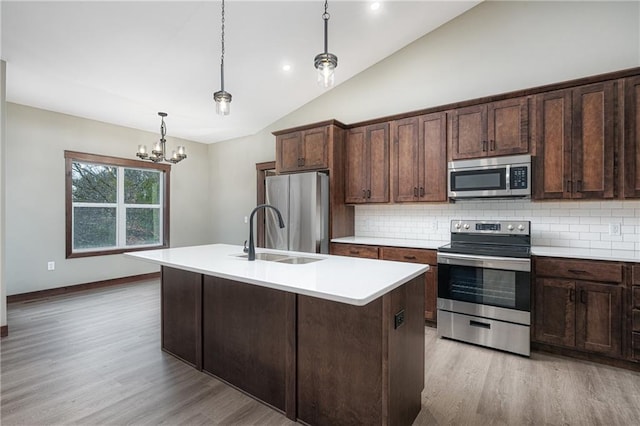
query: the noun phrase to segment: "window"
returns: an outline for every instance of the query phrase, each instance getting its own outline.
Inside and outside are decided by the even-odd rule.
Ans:
[[[145,162],[69,151],[65,151],[66,191],[66,248],[67,258],[112,254],[144,249],[169,247],[169,187],[170,165]]]

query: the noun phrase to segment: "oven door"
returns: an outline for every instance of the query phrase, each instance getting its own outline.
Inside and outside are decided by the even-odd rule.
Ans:
[[[497,257],[438,252],[438,309],[529,325],[530,321],[530,315],[531,267],[529,258]]]

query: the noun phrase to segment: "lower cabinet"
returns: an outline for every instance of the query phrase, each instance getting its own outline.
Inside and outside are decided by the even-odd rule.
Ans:
[[[622,358],[623,299],[622,264],[618,263],[540,258],[536,260],[535,298],[534,317],[535,321],[534,332],[534,341],[618,358]]]
[[[436,322],[437,318],[437,256],[435,250],[391,247],[382,247],[354,244],[331,243],[331,254],[336,255],[369,258],[405,262],[425,264],[429,265],[429,269],[425,275],[425,309],[424,316],[426,321]]]
[[[632,269],[631,304],[631,334],[630,336],[631,344],[629,356],[631,360],[640,361],[640,265],[634,265]]]

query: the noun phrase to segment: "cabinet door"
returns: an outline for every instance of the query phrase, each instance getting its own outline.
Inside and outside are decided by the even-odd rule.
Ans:
[[[614,82],[606,82],[575,88],[573,94],[573,126],[572,149],[572,172],[573,198],[585,198],[594,199],[613,198],[614,166],[614,90]]]
[[[455,110],[452,115],[452,123],[451,156],[452,160],[482,157],[486,156],[488,151],[487,132],[487,109],[486,105],[476,105]]]
[[[571,347],[575,346],[576,339],[575,334],[575,283],[571,281],[548,278],[537,278],[535,285],[535,339],[540,342]]]
[[[276,137],[276,169],[280,172],[292,172],[298,170],[301,164],[302,157],[300,149],[302,138],[302,132],[295,132],[278,136]]]
[[[368,178],[369,184],[367,190],[367,202],[389,202],[389,169],[390,165],[389,146],[389,123],[383,123],[366,127],[366,144],[368,145],[369,157]]]
[[[345,178],[345,203],[365,203],[367,199],[367,191],[368,187],[367,178],[367,171],[368,167],[366,143],[365,142],[366,134],[365,127],[351,129],[348,134],[346,141],[346,155]]]
[[[623,193],[625,198],[640,198],[640,76],[625,79],[624,83],[625,91],[625,123],[624,146],[624,191]]]
[[[394,191],[393,201],[398,202],[417,201],[419,196],[418,188],[419,168],[420,159],[419,152],[419,122],[417,117],[412,117],[394,122],[392,127],[393,131],[393,151],[392,155],[393,169],[393,179]]]
[[[487,108],[488,130],[488,154],[492,156],[520,154],[525,154],[529,152],[528,111],[528,99],[525,97],[490,103]]]
[[[304,170],[309,170],[327,168],[328,164],[327,133],[327,127],[321,127],[321,128],[304,131],[301,142],[302,159],[300,168]]]
[[[433,321],[437,321],[437,279],[438,275],[437,266],[431,264],[429,270],[426,274],[425,291],[425,320]]]
[[[621,356],[621,325],[622,291],[621,286],[584,282],[577,282],[577,297],[579,301],[576,311],[576,346],[591,352],[595,352],[617,357]]]
[[[419,138],[420,158],[418,194],[420,201],[447,201],[447,193],[446,128],[446,113],[442,112],[418,117],[420,127]]]
[[[558,199],[571,197],[571,137],[572,99],[570,90],[562,90],[539,95],[535,97],[537,126],[536,133],[536,149],[537,155],[534,159],[534,199]]]

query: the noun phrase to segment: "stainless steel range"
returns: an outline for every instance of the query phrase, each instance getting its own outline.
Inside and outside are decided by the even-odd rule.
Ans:
[[[530,221],[472,221],[452,220],[451,225],[451,244],[438,248],[438,332],[439,336],[490,347],[527,356],[530,355],[531,294]]]

